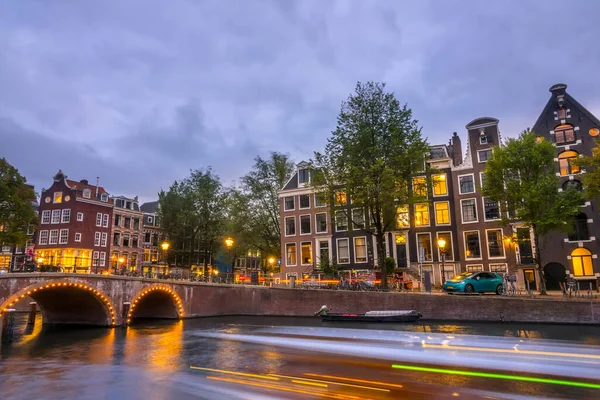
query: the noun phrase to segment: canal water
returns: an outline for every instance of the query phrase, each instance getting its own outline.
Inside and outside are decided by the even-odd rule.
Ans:
[[[411,398],[433,398],[458,395],[463,387],[483,391],[481,396],[467,393],[460,398],[484,398],[485,391],[514,394],[508,398],[514,398],[518,395],[554,398],[587,398],[598,395],[600,391],[522,383],[493,382],[461,377],[438,377],[416,372],[395,375],[374,361],[366,359],[362,361],[333,357],[270,346],[204,337],[197,334],[205,331],[244,334],[271,326],[324,327],[329,326],[313,318],[222,317],[195,319],[172,322],[140,322],[125,329],[71,328],[42,327],[40,317],[32,331],[26,331],[26,315],[21,314],[17,318],[19,329],[17,341],[0,347],[0,399],[160,399],[235,398],[231,393],[218,395],[205,385],[205,374],[190,367],[287,375],[296,375],[309,372],[340,376],[372,376],[387,382],[403,381],[405,385],[413,385]],[[346,328],[476,335],[569,341],[585,345],[600,346],[600,327],[555,325],[517,324],[463,324],[423,321],[415,324],[344,324]],[[245,394],[258,393],[257,398],[269,398],[266,394],[260,394],[260,388],[243,389]],[[299,398],[300,394],[288,393],[279,395],[271,393],[272,398]]]

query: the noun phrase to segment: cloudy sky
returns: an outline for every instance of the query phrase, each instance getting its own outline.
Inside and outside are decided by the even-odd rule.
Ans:
[[[477,116],[499,117],[503,136],[512,135],[533,124],[549,96],[548,87],[559,82],[567,83],[571,94],[600,117],[600,0],[494,0],[391,0],[314,0],[0,0],[0,154],[16,166],[38,190],[51,184],[51,177],[60,167],[71,179],[99,179],[111,194],[139,195],[144,201],[154,199],[158,190],[187,175],[191,168],[211,166],[227,185],[248,171],[254,157],[274,150],[290,153],[295,160],[308,159],[314,150],[321,150],[336,121],[341,101],[353,91],[356,81],[385,81],[401,101],[409,104],[431,143],[447,142],[453,130],[464,136],[464,126]]]

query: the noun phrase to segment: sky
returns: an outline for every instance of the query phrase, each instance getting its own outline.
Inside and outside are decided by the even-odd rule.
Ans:
[[[598,117],[600,112],[600,0],[506,0],[496,1],[474,0],[336,0],[0,0],[0,157],[5,157],[38,189],[50,187],[53,175],[61,168],[70,179],[97,181],[113,195],[139,196],[142,201],[152,201],[175,180],[185,178],[191,169],[211,167],[226,185],[232,185],[251,169],[255,156],[267,157],[271,151],[288,153],[296,161],[307,160],[323,148],[335,125],[342,101],[352,93],[357,81],[380,81],[411,109],[431,144],[446,143],[455,131],[465,139],[465,125],[477,117],[489,116],[499,118],[502,137],[514,136],[534,123],[551,94],[547,91],[555,83],[567,83],[569,93]]]

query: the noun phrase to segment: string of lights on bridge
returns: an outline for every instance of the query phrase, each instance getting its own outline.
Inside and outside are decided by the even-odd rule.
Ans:
[[[173,297],[177,305],[178,312],[179,314],[179,318],[183,318],[184,314],[182,302],[180,298],[175,291],[170,288],[166,286],[154,286],[143,290],[136,299],[132,303],[128,313],[127,319],[127,323],[130,323],[135,308],[138,302],[145,296],[154,292],[158,291],[162,291],[167,293]]]

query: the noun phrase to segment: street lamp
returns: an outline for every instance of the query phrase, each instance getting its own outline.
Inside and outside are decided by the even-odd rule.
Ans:
[[[229,271],[229,267],[228,265],[227,283],[231,283],[231,276],[230,274],[233,274],[233,260],[231,256],[231,250],[234,244],[234,240],[230,237],[229,237],[225,239],[225,244],[228,249],[228,256],[230,261],[229,263],[231,267],[231,273]]]
[[[440,252],[441,260],[441,264],[442,274],[441,272],[442,278],[442,283],[446,282],[445,281],[445,270],[444,272],[445,266],[445,251],[446,243],[445,239],[444,239],[440,237],[437,241],[438,247]]]
[[[38,268],[41,267],[42,264],[44,259],[43,257],[39,257],[38,259],[37,257]],[[41,273],[41,270],[40,271]]]
[[[122,269],[124,261],[125,261],[124,257],[119,257],[118,259],[119,265],[120,263],[121,269]],[[117,265],[117,271],[114,272],[117,273],[119,268],[118,267]]]

